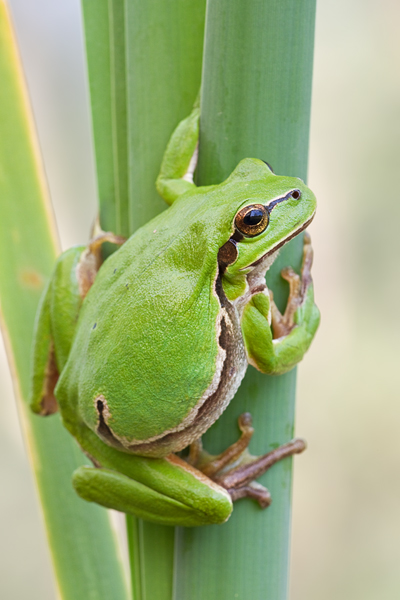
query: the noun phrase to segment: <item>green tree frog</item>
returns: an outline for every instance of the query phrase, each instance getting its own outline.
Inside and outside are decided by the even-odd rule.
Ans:
[[[231,514],[233,501],[246,496],[256,499],[263,508],[271,502],[270,493],[254,480],[277,460],[305,449],[303,440],[295,440],[261,457],[252,457],[247,449],[253,430],[249,413],[239,416],[240,439],[218,456],[211,456],[201,448],[201,435],[217,420],[235,394],[249,363],[266,374],[281,374],[291,369],[305,355],[319,323],[319,313],[314,303],[310,272],[312,252],[309,238],[306,234],[301,278],[289,268],[281,273],[290,285],[290,295],[284,315],[279,312],[265,283],[265,274],[282,246],[306,228],[315,215],[316,197],[300,179],[275,175],[264,161],[248,158],[241,161],[226,181],[217,185],[196,187],[192,178],[199,128],[199,109],[195,107],[191,115],[178,125],[166,149],[156,187],[170,207],[141,228],[125,242],[111,233],[99,233],[86,248],[75,247],[62,254],[42,299],[36,324],[31,409],[45,416],[59,409],[64,423],[94,465],[81,467],[73,473],[73,485],[81,498],[161,524],[193,526],[225,522]],[[121,247],[101,264],[101,246],[104,241],[119,243]],[[185,458],[177,453],[190,447]]]

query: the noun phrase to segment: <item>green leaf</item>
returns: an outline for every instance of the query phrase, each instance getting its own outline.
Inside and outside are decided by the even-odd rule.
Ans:
[[[63,427],[58,415],[44,418],[31,414],[27,404],[29,392],[32,335],[36,309],[42,290],[51,272],[58,249],[58,244],[32,118],[9,17],[4,1],[0,0],[0,273],[0,294],[2,327],[27,446],[35,474],[42,505],[60,596],[65,600],[127,600],[127,590],[116,543],[107,512],[98,506],[87,504],[77,497],[71,485],[71,476],[75,468],[87,462],[75,442]]]

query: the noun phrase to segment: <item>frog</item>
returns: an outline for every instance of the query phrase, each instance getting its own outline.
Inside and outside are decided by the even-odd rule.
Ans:
[[[271,492],[256,479],[278,461],[305,450],[305,442],[297,438],[257,458],[249,453],[249,444],[254,431],[250,413],[238,416],[239,439],[218,455],[212,455],[203,448],[201,438],[233,399],[249,364],[268,375],[280,375],[292,369],[303,358],[316,332],[320,317],[315,301],[311,274],[312,248],[309,236],[305,231],[301,275],[288,266],[281,275],[289,283],[289,296],[284,314],[279,311],[264,278],[282,246],[304,231],[316,215],[316,197],[300,178],[276,175],[267,163],[257,158],[243,158],[224,182],[200,187],[193,182],[198,150],[200,110],[196,105],[191,114],[177,126],[166,148],[156,186],[169,207],[139,229],[127,240],[97,227],[88,245],[72,247],[60,256],[40,302],[35,328],[30,406],[35,413],[45,416],[60,411],[62,422],[92,463],[80,466],[72,475],[72,483],[78,495],[85,500],[163,525],[192,527],[224,523],[231,516],[234,501],[249,497],[263,509],[271,504]],[[102,249],[106,241],[119,247],[103,261]]]

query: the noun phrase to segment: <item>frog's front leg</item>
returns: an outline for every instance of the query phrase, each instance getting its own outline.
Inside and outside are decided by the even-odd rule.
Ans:
[[[285,312],[282,316],[274,302],[263,293],[255,294],[244,308],[242,318],[242,331],[249,362],[262,372],[269,374],[282,374],[293,368],[303,357],[311,343],[319,324],[320,316],[319,311],[314,302],[313,286],[310,272],[312,261],[312,249],[309,235],[305,233],[302,271],[301,278],[291,269],[284,269],[282,275],[290,284],[290,294]],[[268,316],[271,308],[271,326],[268,320]]]
[[[191,114],[185,119],[180,122],[171,137],[164,155],[156,185],[158,192],[168,204],[172,204],[177,198],[187,191],[192,190],[196,187],[193,181],[193,175],[197,161],[197,149],[199,134],[199,128],[200,110],[197,102],[196,102]]]

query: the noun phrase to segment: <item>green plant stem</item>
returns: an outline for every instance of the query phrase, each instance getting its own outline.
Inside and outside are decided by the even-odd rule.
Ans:
[[[208,0],[201,103],[201,124],[198,180],[200,184],[217,183],[225,179],[243,157],[256,157],[268,161],[277,173],[306,178],[307,164],[314,32],[315,0],[267,0],[248,3],[244,0]],[[233,515],[227,524],[193,529],[180,528],[177,533],[175,552],[174,600],[202,600],[214,598],[221,600],[283,600],[287,599],[291,498],[292,459],[285,459],[259,480],[271,490],[273,505],[263,512],[252,500],[244,500],[235,504]],[[252,412],[255,433],[250,450],[255,454],[262,454],[292,438],[294,426],[295,370],[278,378],[267,377],[250,368],[238,393],[224,414],[203,438],[205,448],[214,453],[221,451],[238,438],[237,419],[242,412]],[[281,308],[285,303],[287,289],[279,274],[282,266],[291,265],[298,269],[301,258],[302,239],[296,239],[284,249],[267,279]]]
[[[205,10],[205,0],[180,0],[170,3],[160,0],[145,2],[138,0],[95,0],[82,0],[83,6],[90,89],[102,228],[126,235],[127,229],[129,235],[165,208],[166,204],[157,194],[155,184],[164,151],[171,133],[179,121],[189,114],[200,86]],[[131,560],[132,586],[135,600],[171,600],[174,538],[174,529],[147,523],[130,516],[126,519]],[[122,90],[125,85],[127,114],[126,139],[116,134],[122,130],[118,105],[123,102],[122,94],[113,100],[113,90]],[[128,192],[117,202],[118,177],[124,178],[127,172]],[[113,33],[112,22],[121,24],[121,17],[125,20],[124,31],[118,36]],[[126,144],[127,158],[120,170],[115,168]],[[110,142],[119,139],[117,145]]]
[[[6,4],[0,0],[0,269],[1,323],[27,446],[41,500],[57,580],[59,595],[63,600],[127,600],[127,588],[114,537],[107,513],[103,508],[80,501],[72,488],[71,475],[77,467],[87,462],[77,445],[62,425],[58,414],[44,419],[31,413],[28,404],[30,381],[30,365],[33,325],[38,302],[46,281],[51,273],[58,248],[58,244],[39,152],[20,65]]]

